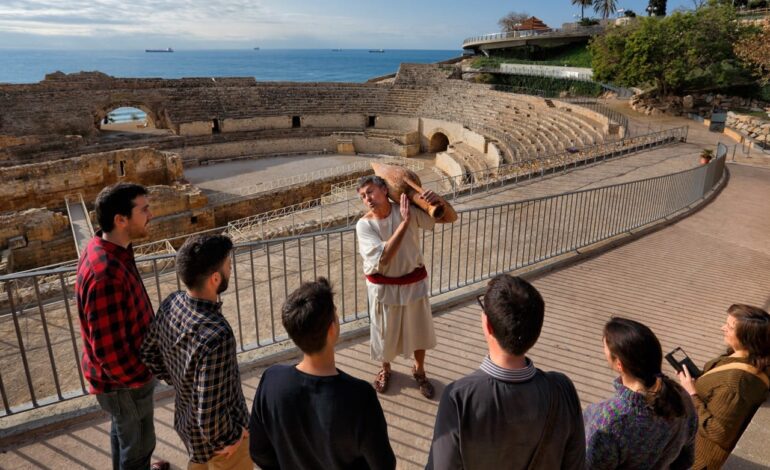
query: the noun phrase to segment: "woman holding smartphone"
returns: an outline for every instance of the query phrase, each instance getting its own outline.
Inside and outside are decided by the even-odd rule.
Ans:
[[[615,396],[603,402],[589,406],[584,412],[587,469],[656,469],[660,468],[683,469],[690,468],[693,461],[693,449],[697,424],[697,416],[692,403],[683,389],[673,380],[662,374],[661,367],[663,356],[660,343],[652,331],[646,326],[633,320],[615,317],[604,326],[604,349],[606,358],[611,368],[620,375],[614,382]]]
[[[768,371],[770,364],[770,315],[762,309],[742,304],[735,304],[728,309],[726,323],[722,327],[725,343],[728,347],[727,353],[706,363],[702,375],[696,379],[692,378],[685,367],[678,375],[682,385],[692,397],[698,412],[699,425],[696,440],[694,470],[721,468],[759,406],[767,399],[770,386]]]

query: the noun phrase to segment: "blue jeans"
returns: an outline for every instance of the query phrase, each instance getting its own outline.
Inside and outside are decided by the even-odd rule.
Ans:
[[[122,389],[107,393],[97,394],[96,397],[102,409],[111,414],[111,445],[113,470],[150,470],[152,456],[156,442],[153,419],[153,394],[156,382],[153,378],[149,383],[134,389]]]

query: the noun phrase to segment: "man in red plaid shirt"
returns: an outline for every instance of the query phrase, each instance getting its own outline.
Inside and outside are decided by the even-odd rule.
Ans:
[[[153,316],[153,309],[135,262],[131,242],[147,236],[147,226],[152,217],[145,187],[136,184],[121,183],[104,188],[98,195],[95,204],[97,220],[100,228],[79,259],[76,284],[77,302],[83,340],[83,372],[101,407],[111,415],[111,442],[113,470],[143,469],[168,469],[167,462],[150,463],[156,443],[153,420],[153,394],[155,382],[150,371],[140,360],[140,347]]]

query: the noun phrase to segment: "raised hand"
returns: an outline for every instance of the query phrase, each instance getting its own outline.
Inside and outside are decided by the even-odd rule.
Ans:
[[[420,194],[420,197],[432,205],[438,205],[442,202],[442,198],[432,190],[426,190]]]
[[[248,431],[245,427],[239,440],[232,444],[221,449],[215,451],[215,455],[220,455],[225,457],[225,459],[228,459],[234,455],[245,438],[249,435]]]
[[[402,193],[400,201],[400,211],[403,223],[409,223],[411,214],[410,213],[410,204],[409,200],[406,195]]]

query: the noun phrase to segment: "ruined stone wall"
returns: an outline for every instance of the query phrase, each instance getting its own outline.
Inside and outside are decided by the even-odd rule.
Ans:
[[[35,240],[44,242],[52,240],[61,233],[69,231],[69,219],[61,213],[39,208],[15,212],[0,213],[0,249],[9,248],[9,240],[18,237],[24,237],[24,244]]]
[[[67,229],[57,233],[50,240],[30,240],[26,246],[21,248],[11,250],[11,258],[13,271],[21,271],[64,262],[77,260],[77,253],[71,232],[67,226]]]
[[[223,226],[232,221],[318,198],[323,194],[329,192],[332,184],[360,177],[372,173],[372,170],[365,170],[346,173],[306,183],[302,183],[278,189],[274,191],[249,197],[245,197],[223,202],[214,206],[216,218],[215,226]]]
[[[330,134],[325,136],[315,137],[306,137],[251,140],[194,146],[175,149],[182,157],[185,162],[194,162],[198,164],[212,161],[246,157],[254,157],[262,155],[273,155],[278,153],[313,152],[327,150],[331,151],[336,148],[336,138]]]
[[[147,148],[137,148],[87,155],[66,160],[17,166],[0,169],[0,211],[17,211],[35,207],[63,208],[65,196],[80,193],[86,202],[91,202],[103,187],[121,181],[132,181],[146,185],[167,184],[182,177],[183,173],[182,162],[178,155]]]
[[[240,119],[231,118],[223,119],[221,123],[223,133],[270,129],[288,129],[292,127],[292,121],[291,116],[270,116],[264,117],[238,118]]]
[[[158,128],[167,128],[186,135],[200,135],[211,132],[212,119],[219,119],[222,132],[281,127],[292,116],[302,116],[310,126],[334,127],[334,114],[358,114],[363,116],[385,114],[412,115],[430,93],[424,89],[399,88],[369,84],[335,83],[258,83],[253,78],[181,79],[132,79],[114,78],[98,72],[66,75],[56,72],[37,84],[0,85],[0,136],[52,136],[81,135],[91,139],[97,135],[99,122],[110,110],[120,106],[132,106],[145,110]],[[282,124],[269,123],[266,127],[261,123],[248,121],[257,117],[278,117]],[[362,118],[349,116],[336,124],[363,126]],[[0,148],[11,144],[0,139]]]
[[[750,140],[759,142],[764,145],[770,146],[770,118],[766,119],[757,118],[749,115],[745,115],[729,112],[727,117],[726,126],[738,132],[741,136],[750,138]]]
[[[356,135],[352,137],[353,147],[356,153],[371,154],[378,154],[396,156],[407,158],[416,155],[419,151],[419,147],[406,145],[401,143],[395,138],[372,138],[362,135]]]
[[[389,129],[407,131],[417,131],[419,124],[419,118],[393,115],[382,115],[376,117],[375,124],[375,128],[382,129]]]
[[[301,121],[302,127],[313,128],[355,128],[357,129],[366,127],[367,121],[367,116],[363,114],[347,114],[331,113],[322,115],[309,115],[301,116]]]

